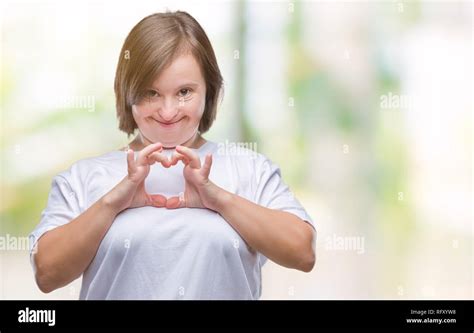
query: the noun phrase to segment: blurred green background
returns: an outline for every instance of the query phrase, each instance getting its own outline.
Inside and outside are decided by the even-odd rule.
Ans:
[[[127,137],[117,129],[113,88],[114,73],[122,43],[132,27],[144,16],[167,9],[187,11],[201,23],[213,43],[225,82],[225,94],[215,125],[205,137],[209,140],[256,143],[259,151],[280,165],[284,178],[313,218],[318,229],[317,262],[315,269],[308,274],[286,269],[269,262],[263,271],[263,299],[356,299],[473,298],[472,101],[473,75],[472,3],[468,2],[286,2],[137,1],[132,4],[103,1],[86,2],[64,1],[3,2],[1,10],[1,236],[26,237],[35,226],[46,203],[52,177],[79,159],[102,154],[126,145]],[[80,281],[47,295],[36,289],[26,250],[0,250],[0,298],[78,298]]]

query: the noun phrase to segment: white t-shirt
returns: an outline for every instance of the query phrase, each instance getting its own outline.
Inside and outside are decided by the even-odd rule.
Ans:
[[[126,210],[118,214],[102,241],[94,258],[88,268],[84,271],[80,299],[258,299],[261,294],[261,268],[266,259],[263,255],[250,249],[236,231],[217,213],[208,209],[186,208],[171,210],[153,207],[142,207]],[[230,151],[221,145],[209,141],[196,150],[203,163],[206,154],[213,153],[213,163],[209,178],[220,187],[265,207],[290,212],[313,225],[312,220],[282,180],[279,168],[264,156],[245,149]],[[69,170],[60,173],[54,177],[46,208],[42,213],[40,222],[30,235],[33,245],[46,232],[69,222],[83,212],[124,178],[127,173],[126,151],[113,151],[102,156],[81,160],[73,164]],[[180,161],[176,166],[166,169],[159,164],[153,165],[144,183],[148,192],[174,196],[184,191],[183,165]]]

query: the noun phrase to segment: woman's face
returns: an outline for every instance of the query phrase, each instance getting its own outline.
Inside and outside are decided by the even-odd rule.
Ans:
[[[161,142],[165,148],[171,148],[184,143],[195,137],[205,107],[206,85],[199,65],[191,53],[179,56],[166,68],[162,71],[137,104],[132,107],[133,116],[143,139],[150,143]]]

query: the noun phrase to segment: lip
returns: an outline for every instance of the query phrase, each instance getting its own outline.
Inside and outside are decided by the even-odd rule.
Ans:
[[[153,118],[160,126],[167,128],[173,127],[179,123],[183,118],[181,118],[178,120],[174,122],[162,122],[157,120]]]

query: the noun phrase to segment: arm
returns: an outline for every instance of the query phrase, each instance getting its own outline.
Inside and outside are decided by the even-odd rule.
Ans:
[[[36,268],[36,281],[41,291],[48,293],[69,283],[79,277],[91,262],[104,236],[118,213],[114,207],[103,197],[71,222],[56,228],[44,234],[38,241],[34,261]]]
[[[183,172],[185,179],[185,192],[182,198],[175,197],[167,200],[166,208],[194,207],[207,208],[217,212],[237,231],[250,247],[277,263],[286,267],[298,269],[307,272],[311,271],[315,263],[315,253],[314,246],[316,235],[311,226],[301,219],[291,213],[267,208],[224,190],[213,183],[209,179],[210,170],[212,165],[212,155],[207,155],[203,167],[196,153],[186,147],[178,146],[172,160],[173,166],[180,159],[185,165]]]
[[[270,209],[254,203],[239,196],[228,192],[213,184],[209,186],[215,187],[215,209],[241,236],[251,247],[264,255],[273,261],[285,267],[298,269],[305,272],[310,272],[314,266],[315,262],[315,252],[313,246],[315,238],[315,233],[310,225],[298,217],[292,214],[287,212]]]
[[[80,276],[93,260],[101,242],[118,214],[126,208],[146,206],[147,205],[159,207],[164,206],[166,199],[160,195],[150,195],[145,192],[143,181],[148,174],[150,165],[160,158],[155,151],[162,149],[160,143],[148,146],[140,152],[136,162],[134,158],[134,153],[130,150],[127,156],[128,174],[120,183],[72,221],[47,232],[38,240],[33,259],[36,267],[35,277],[41,291],[48,293],[71,282]],[[148,158],[154,153],[154,158]]]

